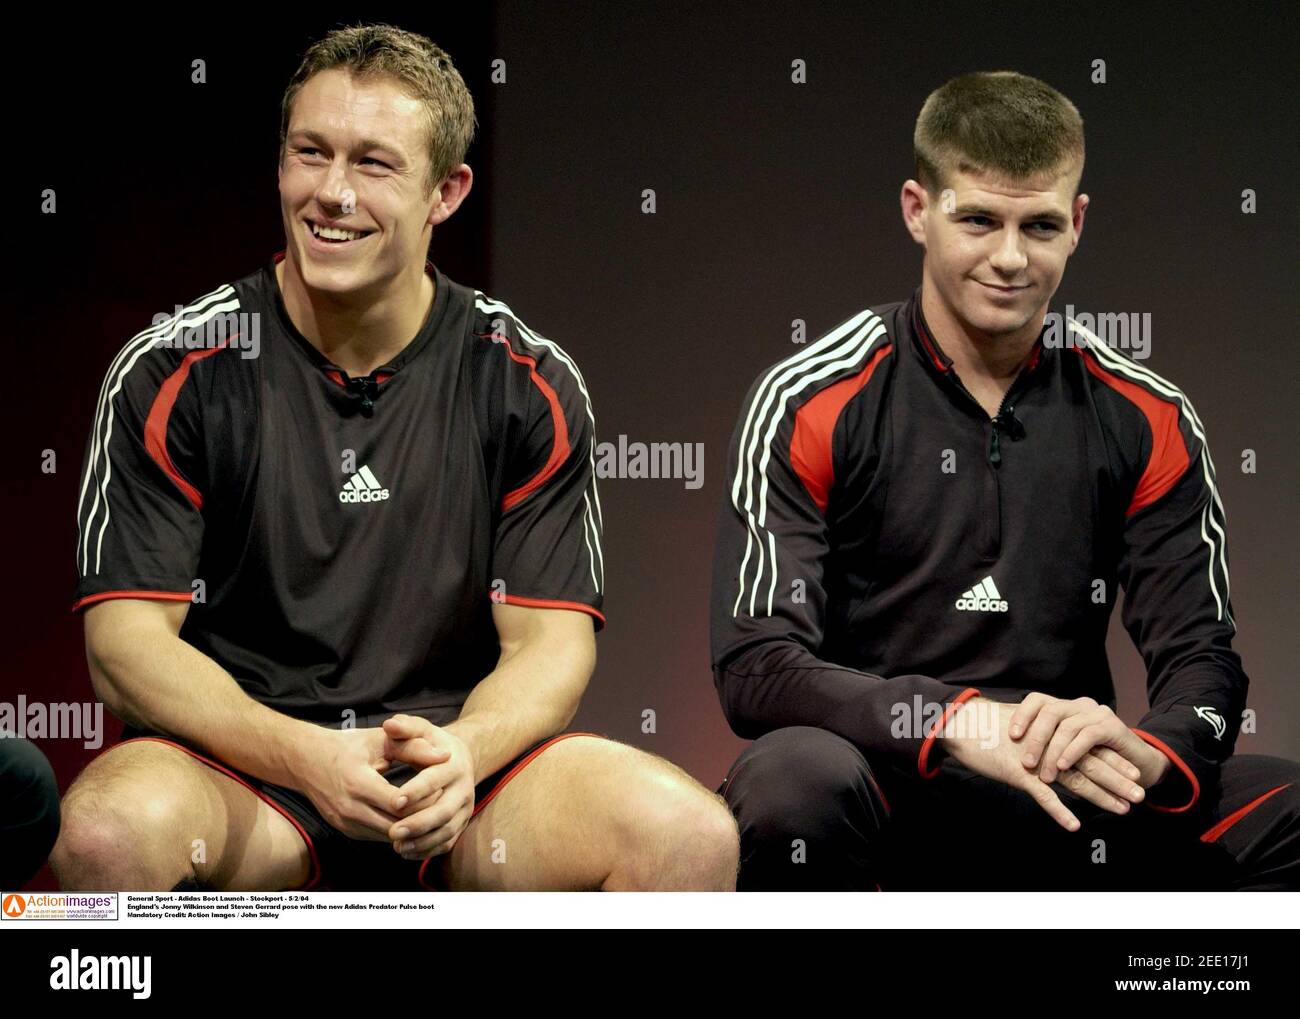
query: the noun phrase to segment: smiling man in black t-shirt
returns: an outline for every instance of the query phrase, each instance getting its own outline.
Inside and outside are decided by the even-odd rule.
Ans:
[[[594,421],[588,391],[573,359],[499,302],[451,280],[425,260],[431,233],[468,195],[473,175],[463,160],[475,127],[471,97],[446,55],[423,37],[379,25],[336,31],[308,51],[284,98],[279,188],[287,248],[258,271],[207,294],[133,338],[113,360],[100,391],[78,494],[77,595],[96,692],[129,724],[122,741],[89,765],[63,800],[64,830],[50,859],[63,888],[404,888],[606,889],[735,887],[736,826],[722,801],[669,762],[592,733],[566,732],[595,663],[594,633],[604,625],[601,511],[594,479]]]

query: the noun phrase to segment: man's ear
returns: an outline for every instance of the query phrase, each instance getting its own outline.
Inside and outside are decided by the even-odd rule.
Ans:
[[[449,219],[468,195],[472,187],[473,173],[468,164],[462,164],[450,172],[440,185],[441,203],[432,207],[427,223],[434,226]]]
[[[1079,244],[1083,228],[1086,210],[1090,202],[1090,197],[1086,194],[1081,194],[1075,197],[1072,219],[1072,230],[1073,236],[1070,251],[1072,255]]]
[[[929,212],[928,194],[922,186],[914,180],[910,179],[904,182],[900,192],[900,209],[904,219],[905,227],[915,242],[925,247],[925,225]]]

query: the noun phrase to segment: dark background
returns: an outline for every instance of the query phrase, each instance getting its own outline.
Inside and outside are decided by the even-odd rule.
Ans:
[[[307,44],[337,24],[384,20],[429,35],[450,53],[474,94],[481,130],[468,159],[477,176],[470,198],[433,239],[432,258],[453,278],[505,301],[534,329],[563,345],[583,370],[594,402],[598,440],[703,442],[705,487],[688,491],[681,480],[601,480],[608,584],[597,671],[574,727],[601,731],[674,760],[712,789],[741,748],[718,708],[709,672],[707,599],[712,537],[724,486],[726,444],[746,389],[758,370],[791,353],[790,320],[804,318],[811,339],[863,307],[905,298],[919,282],[921,252],[904,232],[898,203],[917,113],[927,93],[962,71],[1012,69],[1040,77],[1072,99],[1084,117],[1088,156],[1081,189],[1091,196],[1082,242],[1050,307],[1153,313],[1152,368],[1188,393],[1207,428],[1229,524],[1232,597],[1259,733],[1240,737],[1237,751],[1300,757],[1296,567],[1297,206],[1297,21],[1292,4],[1082,5],[1044,10],[1041,4],[539,4],[512,1],[479,7],[363,5],[256,13],[155,22],[122,18],[13,29],[7,185],[6,306],[14,310],[2,430],[13,462],[0,476],[8,576],[1,595],[7,635],[0,700],[91,700],[79,619],[71,614],[78,474],[99,385],[113,354],[155,315],[252,271],[283,246],[275,171],[280,94]],[[1142,667],[1115,612],[1110,641],[1122,716],[1134,724],[1145,705]],[[65,789],[92,754],[75,741],[40,741]],[[41,189],[57,189],[58,215],[39,214]],[[190,84],[190,60],[207,60],[207,84]],[[658,214],[641,214],[641,189],[656,189]],[[794,58],[808,62],[808,85],[789,82]],[[1258,214],[1239,211],[1244,187],[1258,192]],[[40,473],[44,448],[58,453],[57,474]],[[506,84],[488,81],[494,58],[506,60]],[[1242,450],[1256,450],[1258,473],[1240,471]],[[1106,61],[1107,84],[1091,83],[1092,60]],[[641,733],[643,710],[656,711],[657,733]],[[54,887],[47,869],[30,887]]]

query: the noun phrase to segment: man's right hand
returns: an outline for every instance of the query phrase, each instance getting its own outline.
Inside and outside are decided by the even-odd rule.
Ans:
[[[950,735],[937,734],[947,754],[971,771],[997,780],[1025,792],[1060,825],[1070,831],[1078,830],[1080,822],[1036,771],[1027,770],[1022,761],[1024,745],[1009,738],[1009,726],[1018,706],[973,696],[962,704],[949,721]],[[1082,798],[1113,813],[1124,814],[1130,810],[1130,801],[1115,794],[1135,787],[1133,781],[1117,769],[1125,764],[1117,758],[1113,762],[1090,752],[1073,767],[1058,776],[1057,781]]]
[[[382,727],[338,730],[322,728],[312,736],[312,745],[303,757],[300,788],[330,825],[350,837],[362,840],[388,842],[390,829],[399,818],[390,812],[395,789],[383,774],[395,761],[394,742],[387,737]],[[446,751],[431,747],[422,764],[442,763],[449,756]]]

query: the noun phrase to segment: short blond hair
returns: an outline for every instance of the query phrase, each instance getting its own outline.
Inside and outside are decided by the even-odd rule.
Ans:
[[[477,126],[471,94],[447,53],[426,37],[386,24],[355,25],[333,31],[309,47],[283,94],[280,133],[280,156],[283,160],[290,121],[292,103],[307,80],[324,71],[342,67],[358,80],[387,77],[396,81],[405,92],[422,103],[426,114],[429,166],[426,182],[426,197],[464,160]]]

